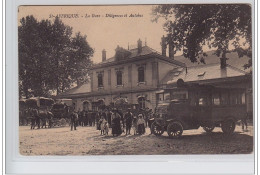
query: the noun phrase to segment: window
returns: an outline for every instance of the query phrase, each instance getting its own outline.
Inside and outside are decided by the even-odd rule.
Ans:
[[[199,99],[199,106],[206,106],[207,104],[207,99],[204,97],[200,98]]]
[[[231,92],[230,97],[230,103],[234,105],[235,104],[245,104],[245,93],[237,92]]]
[[[138,103],[140,108],[143,109],[145,108],[145,98],[143,97],[139,97],[138,99]]]
[[[246,93],[242,93],[241,95],[242,97],[242,104],[245,104],[246,103],[245,94]]]
[[[122,71],[117,71],[116,76],[117,74],[117,85],[123,85],[122,80]]]
[[[159,102],[166,101],[170,101],[170,93],[159,93],[157,97]]]
[[[90,110],[90,103],[88,101],[84,101],[83,104],[83,110]]]
[[[163,98],[164,94],[163,93],[159,93],[161,94],[158,94],[158,99],[159,101],[163,101],[164,100],[164,96]]]
[[[139,67],[138,70],[138,82],[145,82],[144,77],[144,67]]]
[[[225,105],[229,104],[229,96],[228,92],[222,92],[221,95],[221,105]]]
[[[170,101],[170,93],[165,93],[164,96],[164,100],[166,101]]]
[[[182,91],[178,92],[173,92],[172,94],[172,98],[173,100],[178,99],[187,99],[188,97],[188,93],[185,91]]]
[[[108,85],[111,85],[111,70],[108,70]]]
[[[212,101],[213,105],[220,105],[220,98],[218,92],[217,94],[213,94],[212,97]]]
[[[98,87],[103,87],[103,76],[100,72],[98,75]]]

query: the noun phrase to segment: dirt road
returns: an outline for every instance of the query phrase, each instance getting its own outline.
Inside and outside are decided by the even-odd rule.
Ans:
[[[183,136],[179,139],[169,139],[166,132],[162,136],[158,137],[148,134],[151,132],[147,129],[146,134],[141,136],[133,135],[127,136],[123,135],[114,138],[111,134],[107,136],[101,136],[99,131],[92,127],[80,127],[75,131],[70,131],[69,127],[45,129],[34,130],[30,130],[28,126],[20,126],[19,130],[20,140],[20,153],[23,155],[148,155],[152,154],[156,155],[177,154],[247,154],[253,152],[253,128],[251,125],[246,133],[241,130],[241,126],[237,126],[234,134],[227,137],[222,133],[220,128],[215,128],[212,134],[206,134],[201,127],[197,130],[192,130],[184,131]]]

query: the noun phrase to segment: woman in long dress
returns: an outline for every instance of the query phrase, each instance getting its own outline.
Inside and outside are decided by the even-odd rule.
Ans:
[[[117,136],[122,134],[122,131],[120,121],[121,117],[120,116],[116,111],[113,111],[112,116],[112,132],[113,136]]]

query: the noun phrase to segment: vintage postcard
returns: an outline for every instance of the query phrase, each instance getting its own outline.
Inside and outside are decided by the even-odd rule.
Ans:
[[[211,154],[253,154],[254,126],[253,106],[252,25],[252,6],[248,4],[166,4],[160,5],[46,6],[18,6],[18,51],[19,73],[19,153],[24,156],[69,155],[86,156],[95,155],[156,155]]]

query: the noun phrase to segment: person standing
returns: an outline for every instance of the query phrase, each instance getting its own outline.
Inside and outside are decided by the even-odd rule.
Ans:
[[[73,111],[70,116],[71,122],[71,131],[72,131],[74,127],[74,130],[76,130],[78,119],[78,114],[74,111]]]
[[[118,136],[122,134],[121,123],[120,125],[121,118],[119,114],[118,114],[116,110],[113,110],[112,117],[112,132],[113,136]]]
[[[145,119],[144,121],[143,116],[144,115],[140,114],[138,116],[137,126],[138,130],[138,134],[142,135],[143,134],[145,133]]]
[[[95,117],[96,115],[94,111],[91,111],[90,116],[91,114],[92,126],[95,126]]]
[[[241,121],[242,123],[242,129],[243,131],[247,131],[248,126],[247,122],[248,116],[247,114],[244,118],[243,117]]]
[[[31,125],[31,129],[34,129],[35,127],[36,119],[33,109],[28,110],[30,111]]]
[[[124,116],[125,121],[126,125],[126,135],[128,135],[129,134],[130,136],[130,132],[131,128],[133,119],[133,115],[130,111],[130,108],[128,108],[127,112]]]
[[[82,114],[82,112],[80,108],[79,109],[77,113],[78,115],[78,124],[76,125],[81,126]]]
[[[40,129],[40,118],[38,109],[34,108],[36,109],[33,109],[33,116],[34,116],[37,127],[37,129]]]
[[[100,111],[98,112],[97,113],[95,117],[96,122],[95,120],[96,123],[96,129],[99,130],[100,130],[99,120],[101,119],[101,112]]]
[[[109,110],[108,109],[107,116],[107,121],[110,128],[111,126],[111,120],[112,112]]]
[[[54,114],[53,116],[52,112],[47,112],[48,120],[48,127],[51,128],[53,127],[53,120]]]
[[[154,113],[150,113],[150,115],[148,121],[148,126],[150,129],[150,135],[153,134],[152,127],[151,129],[152,124],[155,120],[155,114]]]

